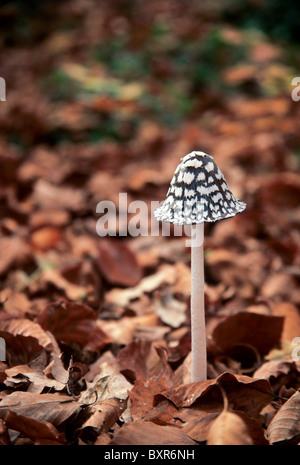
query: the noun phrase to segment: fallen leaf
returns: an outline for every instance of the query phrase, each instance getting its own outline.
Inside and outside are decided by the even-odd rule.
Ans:
[[[214,421],[209,430],[207,440],[207,445],[253,445],[253,442],[248,432],[246,423],[243,420],[238,414],[228,411],[223,411]]]
[[[129,344],[124,348],[119,351],[117,358],[120,367],[120,371],[129,378],[135,380],[137,379],[146,380],[164,373],[170,377],[172,376],[172,372],[168,364],[166,349],[147,340],[137,340]]]
[[[0,421],[0,445],[11,445],[11,442],[9,436],[8,430],[6,426],[4,421],[1,418]]]
[[[17,414],[9,410],[5,418],[5,423],[8,428],[19,432],[25,436],[33,440],[37,444],[43,444],[46,440],[48,445],[50,440],[52,444],[61,444],[65,443],[65,439],[64,434],[58,432],[58,430],[50,423],[46,421],[42,421],[38,420],[25,416]]]
[[[274,174],[264,178],[259,190],[259,201],[262,205],[269,206],[267,205],[275,206],[281,210],[288,209],[293,209],[298,207],[297,199],[300,194],[300,177],[298,173],[294,172],[284,172],[279,174]]]
[[[198,442],[202,442],[207,441],[208,433],[212,424],[220,413],[220,408],[215,412],[209,412],[202,410],[198,410],[198,414],[195,419],[192,417],[189,421],[188,417],[186,423],[183,427],[183,431],[192,439]]]
[[[58,186],[49,182],[44,179],[39,179],[35,184],[32,199],[35,205],[45,210],[61,209],[65,209],[71,211],[80,211],[84,209],[85,205],[85,198],[84,193],[82,190],[69,187]]]
[[[27,384],[29,385],[28,390],[31,392],[40,393],[46,388],[50,389],[52,388],[57,391],[61,391],[65,388],[66,384],[52,379],[48,378],[43,371],[38,371],[38,370],[27,365],[18,365],[18,366],[10,368],[6,370],[7,377],[5,381],[5,384],[10,387],[15,387],[19,384],[21,385]]]
[[[32,312],[31,303],[25,293],[19,292],[8,288],[1,291],[0,295],[0,299],[3,303],[3,307],[6,313],[18,317],[22,317],[27,315],[25,314],[29,314]]]
[[[158,272],[150,276],[143,278],[138,285],[127,289],[120,289],[116,288],[112,290],[106,294],[106,302],[113,303],[122,306],[127,306],[129,302],[139,297],[143,293],[152,292],[157,289],[164,284],[173,284],[176,280],[176,270],[173,266],[169,265],[163,265],[159,268]]]
[[[119,430],[115,437],[110,443],[110,445],[153,445],[151,446],[160,445],[196,445],[197,443],[188,437],[189,436],[179,428],[168,426],[159,426],[151,422],[140,420],[138,420],[133,423],[125,425]]]
[[[86,350],[94,351],[98,351],[102,349],[110,342],[110,338],[106,335],[96,323],[97,313],[92,309],[86,305],[69,302],[55,303],[49,304],[42,313],[37,316],[36,320],[45,331],[49,331],[54,335],[57,340],[67,344],[75,343]]]
[[[48,332],[47,333],[52,342],[52,346],[53,348],[51,352],[51,361],[47,367],[44,371],[45,375],[48,371],[54,379],[65,386],[66,386],[69,380],[69,372],[65,368],[62,361],[62,353],[57,342],[52,333]]]
[[[90,416],[84,423],[80,429],[82,431],[86,428],[92,428],[98,436],[100,432],[108,432],[118,420],[122,413],[126,407],[126,402],[120,399],[116,398],[112,398],[101,401],[98,401],[89,407]]]
[[[60,229],[48,226],[35,230],[31,235],[31,243],[33,247],[39,250],[44,250],[42,251],[48,250],[56,246],[59,242],[62,236],[62,233]]]
[[[134,386],[129,393],[130,402],[130,412],[132,417],[134,421],[145,418],[149,412],[153,407],[153,400],[155,395],[162,391],[166,389],[171,385],[170,381],[163,375],[160,376],[156,376],[151,378],[146,381],[139,379],[136,380]]]
[[[218,408],[223,402],[219,387],[221,385],[226,394],[230,408],[236,410],[245,411],[250,416],[256,417],[262,408],[269,403],[274,396],[274,394],[268,381],[263,379],[256,379],[243,375],[235,375],[226,371],[216,379],[183,385],[178,386],[165,391],[155,396],[153,405],[157,405],[161,400],[166,398],[170,401],[174,403],[177,408],[189,407],[196,404],[200,409],[202,405],[210,405],[210,409]]]
[[[300,336],[300,315],[298,310],[296,306],[291,303],[287,302],[276,302],[272,304],[272,314],[275,316],[282,316],[284,319],[283,328],[281,338],[281,342],[292,341],[296,337]]]
[[[8,361],[10,367],[15,366],[22,364],[27,364],[34,360],[42,354],[46,354],[46,350],[40,345],[38,341],[35,337],[29,336],[24,336],[20,334],[15,335],[5,331],[0,331],[0,336],[5,340],[7,361]]]
[[[155,306],[155,310],[156,314],[160,317],[161,321],[170,326],[174,328],[180,327],[185,321],[187,317],[187,304],[179,301],[173,297],[171,293],[164,292],[161,296],[159,300],[157,299]]]
[[[294,395],[289,398],[281,407],[276,414],[269,425],[267,431],[267,437],[272,444],[284,443],[293,440],[299,443],[300,433],[300,394],[298,390]]]
[[[99,257],[97,260],[97,264],[101,272],[110,284],[116,284],[130,287],[135,286],[138,284],[142,277],[142,270],[135,256],[135,255],[127,244],[121,241],[101,239],[98,244]]]
[[[19,336],[30,337],[35,338],[41,346],[47,350],[51,350],[51,340],[47,334],[39,324],[28,319],[22,318],[13,318],[9,319],[0,321],[0,330],[10,333],[15,336]]]
[[[44,269],[39,280],[52,284],[59,289],[63,290],[67,298],[74,301],[83,299],[87,295],[87,290],[84,286],[80,286],[72,283],[63,277],[63,276],[59,270],[51,268]]]
[[[132,386],[121,373],[114,374],[110,375],[105,375],[102,373],[97,377],[96,377],[91,386],[85,391],[81,393],[80,401],[85,404],[93,403],[107,400],[116,398],[122,400],[126,399],[128,397],[128,393],[132,388]]]
[[[29,257],[29,250],[28,246],[20,237],[16,236],[12,236],[10,237],[1,237],[0,258],[0,276],[7,272],[9,268],[16,265],[22,266]]]
[[[236,314],[226,317],[216,326],[212,332],[212,339],[215,346],[223,352],[228,353],[233,350],[234,347],[241,344],[247,344],[257,349],[257,350],[262,356],[267,354],[270,350],[277,345],[280,341],[284,321],[284,317],[263,315],[252,312],[237,312]]]
[[[80,409],[80,404],[74,401],[74,399],[68,396],[57,394],[38,394],[27,392],[16,391],[3,398],[0,404],[0,418],[5,420],[6,414],[10,411],[16,414],[34,419],[38,421],[46,421],[57,427],[66,420],[73,414]]]
[[[159,320],[158,316],[153,313],[148,314],[136,317],[123,317],[118,320],[111,320],[107,321],[103,320],[97,322],[102,329],[106,332],[115,343],[127,345],[135,339],[146,339],[151,340],[151,337],[146,337],[145,334],[148,328],[154,334],[153,339],[161,339],[168,330],[168,328],[164,327],[160,328],[158,324]],[[162,337],[156,337],[157,334]]]

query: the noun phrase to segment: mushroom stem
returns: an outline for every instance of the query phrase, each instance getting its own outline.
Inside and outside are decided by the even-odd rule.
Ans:
[[[204,253],[203,249],[204,235],[204,222],[193,225],[192,229],[191,250],[191,355],[192,359],[191,374],[191,382],[195,382],[202,381],[207,379],[207,361],[206,340],[205,317],[204,292]]]

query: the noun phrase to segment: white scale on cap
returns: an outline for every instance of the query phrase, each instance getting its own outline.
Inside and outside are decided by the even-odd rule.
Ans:
[[[165,201],[153,212],[157,220],[173,223],[177,225],[194,224],[205,222],[212,222],[231,217],[245,210],[247,204],[235,198],[226,182],[223,174],[218,167],[211,156],[203,152],[198,151],[194,151],[183,157],[175,172],[168,191]]]

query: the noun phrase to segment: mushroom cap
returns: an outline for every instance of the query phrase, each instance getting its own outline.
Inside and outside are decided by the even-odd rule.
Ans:
[[[235,198],[226,182],[223,174],[218,167],[211,156],[203,152],[197,151],[193,151],[182,158],[180,163],[174,173],[166,198],[154,212],[155,218],[159,221],[169,222],[178,225],[188,225],[206,222],[213,222],[235,216],[237,214],[244,211],[247,205],[243,202]]]

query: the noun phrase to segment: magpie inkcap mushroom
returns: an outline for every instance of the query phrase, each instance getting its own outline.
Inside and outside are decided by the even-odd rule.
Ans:
[[[172,223],[176,225],[182,225],[195,224],[205,222],[211,222],[232,217],[245,210],[247,204],[235,198],[226,181],[223,174],[216,164],[211,156],[203,152],[198,151],[194,151],[183,157],[175,172],[170,184],[165,201],[155,210],[154,215],[158,221],[163,221]]]
[[[207,380],[207,361],[204,290],[204,254],[203,250],[204,232],[204,222],[213,222],[232,217],[244,211],[247,204],[235,198],[228,185],[222,173],[210,155],[200,151],[193,151],[182,158],[174,174],[165,200],[154,212],[155,218],[159,221],[169,222],[175,225],[190,225],[193,230],[194,236],[191,242],[191,301],[190,305],[191,313],[191,383]]]

